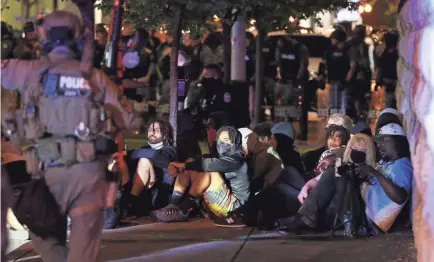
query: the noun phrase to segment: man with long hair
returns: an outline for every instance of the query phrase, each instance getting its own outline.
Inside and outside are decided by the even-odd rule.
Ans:
[[[177,160],[176,150],[174,147],[173,130],[171,126],[168,122],[160,120],[152,120],[147,123],[146,128],[147,134],[148,146],[127,153],[127,157],[130,170],[136,170],[133,174],[133,178],[125,188],[129,192],[123,195],[121,205],[125,210],[122,215],[127,216],[134,216],[143,212],[140,209],[143,203],[140,202],[139,197],[146,189],[151,193],[152,204],[151,202],[151,209],[164,207],[168,204],[174,183],[174,179],[170,175],[167,170],[169,163]]]

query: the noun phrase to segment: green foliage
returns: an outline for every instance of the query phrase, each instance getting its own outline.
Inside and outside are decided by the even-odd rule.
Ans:
[[[350,2],[346,0],[243,0],[173,0],[171,2],[160,0],[128,0],[125,4],[125,20],[139,27],[150,28],[154,28],[163,25],[169,25],[173,14],[172,5],[179,5],[184,6],[184,18],[183,29],[193,34],[201,34],[205,30],[215,30],[210,23],[214,14],[221,18],[225,18],[224,22],[232,22],[231,11],[233,9],[243,10],[247,12],[247,17],[254,18],[257,22],[257,26],[266,31],[273,30],[276,24],[282,26],[288,30],[293,30],[298,28],[298,23],[289,23],[288,19],[291,15],[297,21],[311,17],[320,12],[327,10],[335,10],[338,8],[346,8],[351,6]],[[114,0],[102,0],[98,6],[105,14],[109,14]],[[231,19],[228,19],[228,14]]]

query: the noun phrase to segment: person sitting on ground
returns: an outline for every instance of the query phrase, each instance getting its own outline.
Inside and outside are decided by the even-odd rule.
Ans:
[[[379,228],[384,232],[388,232],[401,212],[411,196],[411,192],[413,175],[413,169],[410,157],[410,150],[408,141],[405,133],[402,127],[394,122],[381,127],[376,135],[375,139],[381,159],[376,168],[369,166],[361,166],[360,171],[363,174],[371,177],[370,183],[363,185],[361,192],[366,205],[366,216]]]
[[[254,127],[252,131],[258,136],[261,143],[267,144],[271,145],[271,138],[272,134],[271,130],[273,126],[273,124],[268,122],[264,122],[256,125]]]
[[[348,131],[345,127],[338,125],[331,124],[326,130],[327,144],[328,149],[321,155],[316,168],[312,173],[316,175],[306,183],[303,187],[298,197],[299,201],[303,203],[305,198],[307,197],[309,193],[317,184],[320,179],[323,172],[331,166],[333,166],[337,158],[340,158],[344,152],[346,145],[350,139],[350,135]]]
[[[286,166],[291,166],[295,168],[302,175],[305,171],[300,155],[297,151],[294,145],[295,139],[295,132],[293,127],[291,123],[287,122],[280,122],[273,126],[272,130],[271,128],[272,136],[271,143],[273,147],[278,153],[285,167]]]
[[[317,166],[321,156],[326,150],[330,149],[327,144],[328,138],[327,136],[325,139],[325,144],[324,146],[317,149],[313,150],[307,152],[302,155],[302,160],[306,170],[306,172],[310,172],[314,170]],[[347,116],[342,114],[334,114],[329,117],[327,124],[326,130],[331,125],[338,125],[342,126],[350,132],[351,129],[353,125],[352,119]]]
[[[293,215],[298,209],[300,205],[297,199],[298,194],[305,183],[302,176],[294,167],[290,166],[285,167],[279,155],[271,145],[261,142],[257,135],[247,128],[238,129],[242,135],[243,144],[243,149],[246,153],[250,179],[250,186],[252,194],[252,198],[244,210],[243,214],[246,221],[253,225],[259,222],[258,226],[265,229],[278,218]]]
[[[139,196],[146,190],[150,193],[150,197],[152,201],[150,209],[157,209],[166,206],[169,202],[173,187],[174,180],[170,175],[167,170],[169,163],[177,160],[177,155],[176,150],[173,146],[173,131],[171,126],[168,122],[159,120],[150,120],[146,126],[148,146],[134,151],[129,151],[127,157],[130,169],[136,171],[132,175],[132,179],[125,188],[129,192],[124,194],[121,201],[121,206],[124,207],[128,217],[139,215],[143,210],[140,209],[147,206],[139,200]]]
[[[161,222],[167,222],[188,221],[189,212],[196,206],[197,201],[203,199],[207,209],[212,212],[211,217],[214,217],[214,223],[219,226],[238,227],[245,226],[237,212],[248,200],[250,196],[249,179],[247,172],[248,167],[244,160],[245,155],[242,149],[242,144],[241,134],[233,127],[224,126],[219,129],[217,133],[217,144],[218,158],[205,158],[186,163],[170,163],[169,168],[170,173],[176,180],[172,197],[170,204],[165,208],[152,212],[156,219]]]
[[[347,183],[351,178],[347,177],[346,171],[338,166],[353,168],[356,173],[360,183],[367,181],[367,177],[359,171],[366,167],[373,168],[375,164],[375,146],[372,139],[368,136],[364,134],[357,134],[352,137],[347,146],[342,160],[336,166],[331,166],[324,171],[316,186],[304,200],[302,205],[295,216],[279,220],[279,224],[280,230],[287,231],[297,231],[303,228],[314,229],[332,229],[335,225],[335,219],[337,214],[342,223],[349,216],[343,209],[348,210],[349,204],[345,199],[352,199],[347,195],[351,192],[347,190]],[[363,216],[363,208],[359,208],[364,204],[360,202],[357,208],[361,211],[359,216]],[[357,217],[361,222],[363,217]],[[350,163],[354,166],[347,165]],[[351,232],[344,232],[346,234]],[[360,194],[360,192],[355,193]]]
[[[211,113],[208,119],[206,128],[209,153],[210,156],[216,156],[217,154],[216,144],[217,140],[216,138],[217,136],[217,130],[221,128],[223,126],[232,126],[232,119],[228,113],[221,111],[216,111],[218,112]]]
[[[250,191],[254,194],[272,185],[280,175],[284,167],[283,163],[278,154],[272,146],[261,142],[258,135],[257,135],[247,128],[240,128],[239,130],[242,136],[242,147],[246,155],[248,166],[248,172],[250,179]]]

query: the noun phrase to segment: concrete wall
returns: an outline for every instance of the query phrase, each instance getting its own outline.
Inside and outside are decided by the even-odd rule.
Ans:
[[[401,39],[399,44],[400,58],[398,65],[400,85],[397,90],[399,109],[405,116],[405,125],[409,139],[414,170],[413,215],[413,227],[419,262],[434,262],[434,131],[434,51],[432,47],[434,40],[434,0],[408,0],[406,5],[402,9],[399,16],[398,24],[401,34]]]

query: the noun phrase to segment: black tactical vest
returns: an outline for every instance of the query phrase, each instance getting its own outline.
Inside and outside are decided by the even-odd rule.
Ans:
[[[328,52],[328,54],[326,58],[326,62],[328,74],[328,80],[331,81],[341,81],[345,80],[345,79],[350,67],[350,61],[347,50],[346,49],[340,50],[339,51],[336,47],[332,47]]]
[[[300,68],[300,59],[299,54],[300,44],[297,43],[295,44],[288,45],[283,48],[280,49],[280,58],[281,62],[280,69],[280,73],[283,80],[292,80],[296,78],[299,70]]]

